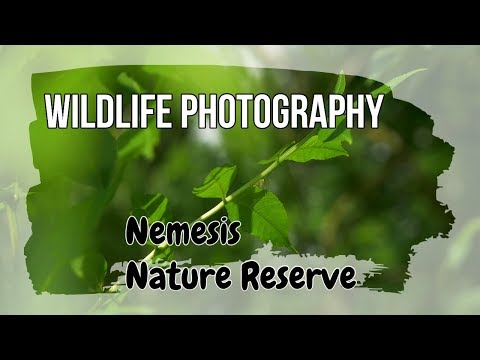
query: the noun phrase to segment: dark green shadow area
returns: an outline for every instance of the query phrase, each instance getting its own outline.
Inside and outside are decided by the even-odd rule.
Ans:
[[[119,273],[110,273],[110,267],[119,262],[142,259],[153,249],[149,246],[127,245],[124,238],[125,223],[130,213],[150,215],[150,209],[139,209],[152,198],[151,194],[159,194],[150,205],[167,207],[160,220],[192,221],[217,204],[218,200],[197,198],[191,193],[214,167],[230,164],[237,165],[237,175],[230,190],[238,189],[266,167],[257,162],[269,157],[286,144],[304,138],[308,130],[286,128],[282,129],[233,128],[198,132],[192,122],[187,130],[180,127],[179,98],[182,93],[232,93],[300,94],[331,93],[339,74],[272,69],[212,66],[115,66],[88,68],[32,75],[32,90],[37,119],[29,127],[34,167],[39,170],[41,182],[30,189],[27,199],[28,216],[32,224],[32,234],[25,247],[26,265],[36,293],[74,294],[97,293],[118,279]],[[453,213],[436,199],[437,177],[449,167],[453,156],[453,147],[432,134],[434,121],[422,110],[389,94],[383,102],[378,129],[371,129],[367,118],[366,128],[352,130],[352,144],[347,147],[349,155],[326,160],[303,163],[286,162],[276,169],[261,186],[274,193],[282,202],[288,215],[290,243],[300,252],[327,256],[350,255],[384,265],[386,269],[367,280],[364,286],[391,292],[402,291],[408,276],[408,266],[413,246],[433,237],[447,236],[454,221]],[[96,118],[95,97],[96,93],[123,94],[127,100],[133,92],[174,94],[171,104],[173,129],[157,130],[153,116],[150,128],[144,130],[94,129],[47,129],[44,93],[89,93],[89,119]],[[242,233],[242,240],[235,246],[195,246],[177,247],[164,256],[180,260],[192,258],[192,264],[216,264],[248,259],[264,243],[251,235]],[[383,84],[362,77],[346,76],[346,93],[369,93]],[[207,221],[227,215],[225,208]]]

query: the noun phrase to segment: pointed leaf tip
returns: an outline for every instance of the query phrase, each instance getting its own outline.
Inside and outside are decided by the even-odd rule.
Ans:
[[[346,86],[346,82],[345,77],[343,70],[342,70],[339,75],[337,82],[334,89],[334,93],[337,94],[343,94],[345,90]]]
[[[387,94],[391,92],[394,88],[407,79],[417,73],[427,70],[427,68],[420,68],[401,75],[394,78],[385,84],[383,85],[371,92],[371,94],[374,98],[378,96],[380,94]]]

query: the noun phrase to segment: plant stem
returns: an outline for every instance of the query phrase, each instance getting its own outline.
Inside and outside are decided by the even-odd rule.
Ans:
[[[224,201],[219,202],[218,204],[208,211],[199,217],[196,221],[204,221],[225,207],[225,205],[232,201],[260,180],[265,178],[272,172],[284,161],[292,154],[305,142],[313,136],[316,133],[313,131],[310,133],[298,143],[294,145],[288,149],[282,154],[269,166],[264,170],[242,186],[230,195],[226,197]]]
[[[199,217],[196,221],[204,221],[225,207],[225,205],[232,201],[246,190],[252,186],[258,181],[266,177],[272,172],[284,161],[313,136],[318,135],[318,130],[314,129],[300,141],[289,148],[278,156],[278,158],[264,170],[256,176],[212,208]],[[417,72],[426,70],[426,68],[422,68],[410,72],[393,79],[389,82],[374,90],[371,94],[377,96],[380,94],[387,94],[400,83]],[[163,249],[168,246],[166,241],[165,241],[144,258],[143,261],[150,262],[153,258],[157,249]],[[115,292],[118,288],[118,283],[109,288],[108,292]],[[343,115],[341,121],[345,120],[345,115]]]
[[[223,200],[199,217],[194,222],[202,221],[206,220],[224,208],[229,203],[255,184],[260,180],[265,178],[279,166],[283,162],[313,136],[314,136],[319,132],[314,129],[299,142],[289,148],[279,156],[276,160],[260,173],[253,178]],[[149,253],[142,261],[149,263],[153,258],[157,249],[165,249],[168,245],[166,241],[165,241]],[[115,292],[118,290],[119,284],[115,283],[107,292]]]
[[[270,166],[246,183],[232,194],[228,196],[222,201],[218,203],[218,204],[195,220],[195,222],[200,221],[204,221],[212,216],[225,207],[225,205],[232,201],[246,190],[252,186],[256,183],[261,179],[266,177],[269,174],[280,164],[276,161],[270,165]]]

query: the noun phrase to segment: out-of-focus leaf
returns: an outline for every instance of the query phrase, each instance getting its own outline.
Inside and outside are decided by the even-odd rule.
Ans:
[[[73,259],[70,264],[73,271],[76,276],[80,279],[84,280],[87,286],[97,285],[89,290],[95,292],[101,292],[105,275],[107,271],[107,263],[105,259],[101,254],[97,253],[86,253],[88,254],[83,254]]]
[[[117,79],[120,84],[129,89],[134,93],[138,94],[145,93],[145,89],[133,78],[126,73],[127,72],[124,72],[120,73]]]
[[[371,92],[371,93],[374,98],[378,97],[379,94],[387,94],[391,92],[393,88],[394,88],[401,83],[413,75],[419,72],[427,70],[426,68],[420,68],[422,69],[417,69],[399,76],[391,80],[390,81]]]
[[[148,160],[153,160],[155,148],[160,144],[160,132],[156,127],[154,122],[150,121],[148,127],[144,129],[129,129],[117,138],[118,154],[119,158],[124,159],[132,159],[136,157],[141,156]]]
[[[160,221],[164,221],[167,213],[168,199],[164,195],[160,194],[148,194],[135,198],[135,199],[133,204],[134,208],[133,212],[137,217],[146,216],[149,222]]]
[[[156,126],[155,122],[150,119],[148,123],[148,127],[144,129],[130,129],[121,134],[117,140],[118,154],[121,159],[132,159],[136,157],[141,156],[148,160],[152,160],[154,156],[154,151],[160,141],[160,133]],[[129,76],[126,72],[122,72],[117,79],[120,84],[134,93],[139,94],[145,93],[146,91],[133,77]]]
[[[337,94],[343,94],[345,90],[346,84],[345,76],[343,71],[341,71],[338,78],[336,85],[334,89],[334,93]]]
[[[7,203],[6,208],[6,210],[7,220],[9,228],[9,232],[10,242],[12,250],[12,253],[15,254],[18,242],[18,234],[17,221],[13,209]]]
[[[450,269],[458,269],[462,264],[468,256],[473,245],[473,241],[475,236],[480,230],[480,218],[475,218],[465,225],[461,232],[456,239],[452,244],[447,255],[446,262],[446,266]]]
[[[172,261],[174,258],[174,250],[173,248],[169,246],[164,246],[166,247],[158,247],[155,249],[155,253],[153,257],[152,258],[152,263],[155,264],[161,264],[163,263]]]

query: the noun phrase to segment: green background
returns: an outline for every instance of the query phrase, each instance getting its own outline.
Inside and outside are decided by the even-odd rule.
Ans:
[[[89,310],[96,299],[89,297],[71,296],[35,295],[28,279],[22,249],[30,234],[30,225],[26,216],[24,193],[38,181],[38,175],[32,166],[28,134],[28,119],[35,119],[31,98],[30,79],[32,73],[86,66],[120,64],[190,63],[193,55],[196,64],[230,64],[305,69],[336,73],[343,69],[348,74],[357,74],[385,82],[394,77],[415,68],[426,67],[428,71],[417,75],[394,91],[395,97],[412,103],[431,115],[435,121],[434,134],[455,146],[455,155],[450,170],[440,177],[439,184],[445,187],[437,192],[440,201],[445,203],[453,210],[456,220],[450,239],[436,239],[418,247],[408,270],[413,275],[402,294],[382,294],[363,289],[351,291],[349,295],[333,293],[318,299],[312,307],[303,306],[298,294],[283,300],[281,307],[276,306],[275,298],[282,295],[270,293],[261,299],[249,300],[238,306],[226,295],[217,299],[214,308],[205,296],[205,301],[192,304],[164,297],[161,307],[146,294],[137,294],[124,306],[114,311],[139,312],[277,312],[399,312],[474,312],[477,308],[475,266],[471,259],[475,250],[476,223],[475,216],[474,159],[469,158],[475,148],[474,100],[478,94],[471,76],[456,72],[460,63],[473,69],[478,49],[474,47],[452,48],[426,47],[201,47],[71,47],[68,51],[59,47],[4,47],[0,50],[2,85],[1,119],[5,122],[2,143],[2,175],[2,187],[18,182],[18,192],[13,187],[5,190],[13,199],[7,199],[12,206],[13,212],[2,211],[1,244],[7,250],[2,253],[2,283],[6,290],[2,302],[2,311],[9,313],[24,312],[31,313],[42,312],[81,313]],[[173,161],[168,174],[182,178],[182,172],[175,165],[182,161]],[[178,159],[186,159],[188,154],[182,153],[182,146],[174,146]],[[178,192],[170,195],[171,199],[180,199],[186,191],[179,186]],[[179,207],[184,206],[190,208],[190,203],[178,200]],[[16,160],[12,163],[12,153],[16,154]],[[12,228],[12,217],[17,225]],[[396,304],[394,309],[387,304]],[[72,58],[64,57],[67,52]],[[238,158],[240,164],[244,156]],[[155,185],[161,184],[161,178]]]

